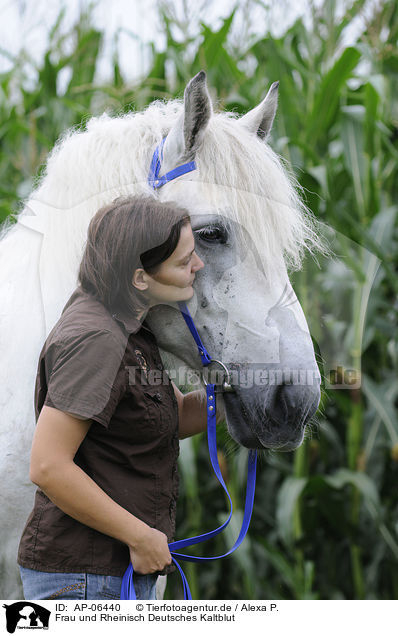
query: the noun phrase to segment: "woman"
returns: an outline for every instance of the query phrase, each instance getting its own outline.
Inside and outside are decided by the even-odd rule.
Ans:
[[[144,321],[148,309],[156,304],[190,300],[195,275],[204,265],[196,253],[189,215],[174,204],[159,202],[149,197],[129,197],[117,200],[97,213],[90,223],[87,242],[79,273],[79,285],[67,303],[59,320],[49,335],[40,355],[35,392],[36,426],[31,455],[30,478],[38,487],[33,508],[22,535],[18,555],[25,599],[99,599],[120,598],[121,580],[131,558],[137,599],[154,599],[157,575],[173,571],[168,543],[174,539],[176,502],[178,491],[177,459],[180,439],[198,433],[206,429],[206,408],[198,390],[184,396],[169,379],[163,368],[154,336]]]

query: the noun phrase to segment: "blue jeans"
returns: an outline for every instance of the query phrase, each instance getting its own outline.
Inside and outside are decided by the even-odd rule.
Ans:
[[[120,599],[122,577],[81,573],[56,573],[44,572],[25,568],[19,565],[25,599],[30,600],[68,599],[73,600],[87,599],[92,600],[113,600]],[[142,575],[134,573],[133,578],[137,600],[156,600],[156,583],[158,575],[154,574]]]

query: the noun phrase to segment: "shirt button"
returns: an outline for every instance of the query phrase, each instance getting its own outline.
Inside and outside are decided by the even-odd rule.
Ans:
[[[162,370],[163,366],[160,362],[159,364],[158,362],[157,367],[159,370]]]
[[[156,398],[161,402],[163,398],[161,394],[160,393],[156,393]]]

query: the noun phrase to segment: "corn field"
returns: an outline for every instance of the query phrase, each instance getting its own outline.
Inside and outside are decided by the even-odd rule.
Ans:
[[[154,99],[182,98],[185,85],[199,70],[205,70],[218,108],[244,113],[261,102],[272,81],[280,80],[279,107],[269,144],[292,168],[307,205],[322,224],[339,259],[316,263],[308,257],[302,271],[292,273],[292,282],[309,323],[323,379],[321,406],[302,446],[290,453],[265,452],[259,464],[254,510],[249,533],[241,547],[230,557],[204,565],[186,564],[185,569],[194,599],[398,599],[398,349],[397,332],[398,78],[398,6],[396,2],[347,1],[342,15],[334,0],[327,0],[310,7],[311,19],[307,24],[300,18],[277,37],[266,30],[262,35],[231,38],[237,8],[216,28],[203,20],[193,36],[182,21],[177,19],[169,2],[158,6],[167,47],[160,51],[155,43],[149,46],[150,70],[133,84],[124,78],[115,47],[112,78],[105,83],[98,80],[96,72],[104,35],[94,25],[89,8],[66,34],[62,29],[63,10],[51,30],[48,49],[39,65],[34,65],[26,50],[12,60],[12,69],[0,76],[0,220],[13,219],[41,173],[48,152],[66,128],[82,126],[87,118],[105,111],[116,114],[142,109]],[[182,441],[179,464],[181,479],[176,539],[208,531],[224,522],[229,505],[210,468],[205,434]],[[234,516],[227,530],[208,544],[197,546],[192,553],[209,556],[226,552],[235,542],[242,521],[245,486],[246,450],[231,444],[225,427],[219,427],[219,461],[234,504]],[[363,13],[364,29],[347,45],[345,37],[350,23]],[[182,591],[178,575],[169,576],[166,598],[180,598]],[[349,368],[348,382],[342,387],[341,376]],[[262,6],[254,0],[245,4],[248,16],[252,5]]]

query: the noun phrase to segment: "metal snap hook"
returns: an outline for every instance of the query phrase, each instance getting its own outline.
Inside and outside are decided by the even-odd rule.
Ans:
[[[228,369],[221,361],[214,359],[213,358],[210,364],[214,363],[218,363],[224,370],[226,375],[226,378],[224,375],[224,379],[222,385],[222,392],[233,392],[234,390],[231,384],[231,377],[230,373]],[[206,379],[204,373],[204,368],[202,371],[202,375],[203,381],[206,387],[209,383]],[[205,368],[207,369],[209,365],[208,364]]]

